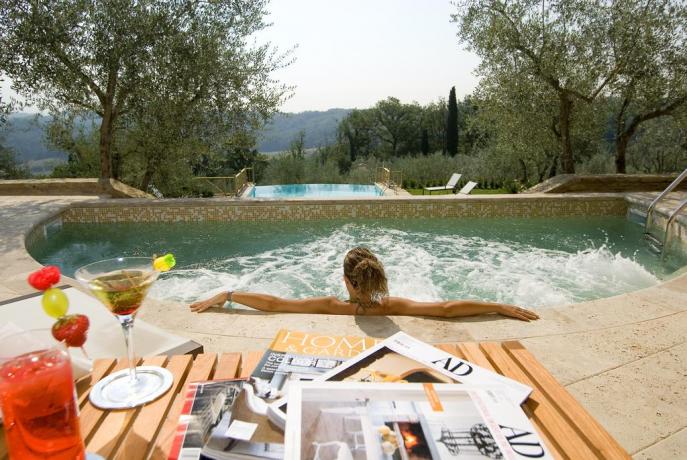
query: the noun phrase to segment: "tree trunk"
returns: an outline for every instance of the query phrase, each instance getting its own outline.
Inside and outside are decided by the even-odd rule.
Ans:
[[[559,122],[561,147],[561,169],[563,174],[574,174],[574,163],[570,132],[571,130],[571,118],[573,105],[573,101],[568,93],[564,91],[559,93],[560,106],[559,104],[560,114],[559,113],[560,118]]]
[[[629,143],[630,137],[627,133],[623,133],[616,138],[616,156],[615,160],[616,168],[616,173],[625,174],[626,172],[626,153],[627,147]]]
[[[146,167],[141,184],[141,190],[147,192],[149,186],[152,180],[154,172],[153,163],[151,159],[149,158],[146,163]]]
[[[518,160],[522,169],[522,178],[521,180],[523,184],[527,184],[528,182],[528,173],[527,166],[525,162],[522,158],[518,159]]]
[[[355,162],[357,157],[357,147],[355,144],[355,138],[352,134],[348,133],[346,133],[346,137],[348,138],[349,146],[349,155],[351,162]]]
[[[624,122],[618,129],[616,135],[616,158],[615,160],[617,173],[626,173],[626,153],[629,142],[636,132],[638,127],[641,122],[641,118],[634,118],[632,122],[626,128]]]
[[[99,149],[100,153],[100,179],[109,179],[113,177],[112,170],[111,157],[110,157],[112,141],[112,136],[114,121],[111,105],[103,107],[103,116],[101,121]]]
[[[556,176],[557,172],[557,167],[559,158],[558,155],[554,154],[551,158],[551,162],[548,168],[547,179]]]
[[[111,162],[111,170],[112,178],[119,180],[121,175],[122,157],[120,151],[111,148],[110,152]]]

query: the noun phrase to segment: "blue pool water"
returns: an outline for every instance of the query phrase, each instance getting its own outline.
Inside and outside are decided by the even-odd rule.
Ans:
[[[255,186],[248,196],[254,198],[274,198],[329,197],[364,197],[383,196],[382,190],[374,185],[338,184],[288,184],[284,185],[264,186]]]
[[[643,228],[620,217],[570,217],[566,218],[478,218],[295,221],[291,222],[228,222],[93,224],[64,224],[58,232],[32,246],[31,253],[41,263],[58,265],[68,277],[80,266],[99,260],[122,256],[141,256],[173,252],[178,260],[175,269],[162,275],[151,291],[151,297],[189,302],[226,289],[255,291],[291,298],[310,296],[334,295],[344,299],[346,293],[342,278],[342,261],[347,251],[358,244],[371,248],[384,263],[392,295],[424,300],[455,299],[478,299],[532,306],[556,305],[610,296],[654,285],[672,271],[643,243]]]

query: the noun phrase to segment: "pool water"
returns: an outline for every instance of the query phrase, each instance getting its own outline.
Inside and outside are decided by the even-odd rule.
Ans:
[[[327,197],[367,197],[382,196],[383,192],[380,188],[374,185],[338,184],[289,184],[285,185],[263,186],[257,186],[253,188],[248,196],[252,198],[278,198]]]
[[[362,220],[351,222],[335,221],[260,223],[72,224],[65,224],[61,230],[31,250],[33,256],[43,264],[57,264],[69,276],[79,267],[97,260],[126,255],[140,256],[173,252],[178,260],[177,268],[161,276],[150,294],[157,298],[190,301],[224,289],[257,291],[287,297],[330,295],[346,298],[342,275],[342,260],[348,250],[357,245],[366,245],[378,255],[386,267],[391,294],[422,300],[468,298],[536,306],[549,306],[610,296],[653,285],[670,273],[642,242],[642,227],[619,217],[598,218],[446,219]]]

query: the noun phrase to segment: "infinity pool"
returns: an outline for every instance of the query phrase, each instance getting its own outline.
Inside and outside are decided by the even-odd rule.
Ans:
[[[277,198],[282,199],[286,198],[317,197],[367,197],[382,196],[383,192],[380,188],[374,185],[334,184],[288,184],[286,185],[262,186],[255,186],[248,196],[251,198]]]
[[[190,301],[222,289],[249,290],[289,297],[332,295],[344,298],[345,290],[342,280],[342,259],[348,250],[357,245],[365,245],[377,253],[386,267],[391,294],[423,300],[467,298],[505,302],[534,306],[549,306],[610,296],[653,285],[670,273],[642,243],[642,227],[619,217],[577,218],[550,218],[416,219],[343,222],[334,220],[306,222],[249,223],[83,224],[66,224],[48,239],[30,249],[33,256],[43,264],[58,264],[69,276],[80,266],[97,260],[124,255],[149,255],[173,252],[179,261],[176,269],[163,275],[154,287],[151,295],[158,298]]]

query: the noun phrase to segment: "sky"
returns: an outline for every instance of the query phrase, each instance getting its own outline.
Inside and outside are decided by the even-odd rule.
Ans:
[[[393,96],[405,103],[416,102],[423,104],[447,97],[451,87],[455,86],[459,98],[473,91],[478,81],[473,72],[480,61],[475,55],[465,50],[456,36],[457,26],[449,21],[454,8],[448,0],[272,0],[268,7],[271,26],[256,37],[257,42],[268,41],[283,51],[296,47],[293,51],[294,62],[289,66],[274,73],[273,77],[281,82],[294,87],[293,96],[282,105],[281,111],[290,112],[336,108],[366,108],[387,97]],[[4,100],[13,95],[9,87],[9,82],[5,81],[0,89]]]
[[[271,27],[260,35],[285,51],[296,44],[294,64],[273,74],[281,82],[296,86],[294,96],[283,105],[282,111],[293,112],[334,108],[363,108],[372,106],[378,100],[393,96],[406,103],[416,101],[423,104],[447,97],[451,87],[456,86],[458,98],[473,91],[478,81],[473,73],[480,61],[475,55],[464,50],[456,36],[457,26],[449,21],[454,7],[446,0],[273,0],[269,6]]]

